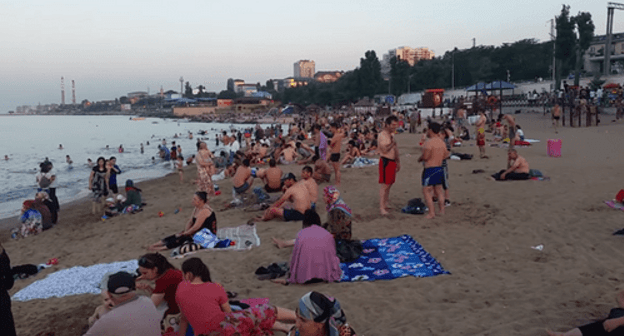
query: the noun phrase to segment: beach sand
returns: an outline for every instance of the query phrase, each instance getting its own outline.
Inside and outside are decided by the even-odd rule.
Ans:
[[[427,221],[423,216],[401,214],[400,210],[411,198],[422,197],[420,178],[422,166],[416,162],[421,150],[416,147],[421,135],[401,134],[396,137],[400,147],[402,168],[391,191],[392,216],[385,218],[378,214],[377,167],[342,170],[342,196],[354,211],[353,237],[363,239],[410,234],[452,274],[426,278],[408,277],[390,281],[283,286],[255,279],[254,272],[257,267],[290,259],[290,249],[278,249],[271,244],[271,237],[294,238],[301,223],[270,222],[257,224],[262,245],[250,251],[206,252],[195,254],[209,265],[213,279],[243,297],[269,297],[272,304],[293,309],[301,296],[312,289],[337,297],[345,310],[350,324],[362,335],[545,335],[544,329],[564,330],[606,315],[615,304],[615,294],[622,289],[622,238],[611,234],[624,226],[624,213],[602,204],[623,188],[621,171],[624,166],[622,124],[611,124],[611,116],[604,116],[601,127],[581,128],[561,128],[556,136],[550,125],[550,119],[539,114],[524,114],[516,116],[527,137],[542,140],[532,147],[518,149],[534,168],[551,177],[549,181],[495,182],[486,178],[506,166],[506,150],[487,147],[488,160],[449,161],[452,206],[448,208],[446,216]],[[143,212],[102,221],[89,213],[90,205],[84,202],[62,207],[59,226],[37,236],[17,241],[7,241],[7,233],[1,236],[13,265],[45,262],[50,258],[59,258],[59,264],[29,279],[16,282],[11,294],[59,269],[133,259],[145,253],[144,246],[182,229],[193,210],[190,201],[195,189],[188,181],[195,177],[195,166],[186,170],[186,184],[180,186],[177,174],[139,184],[147,204]],[[53,332],[57,335],[80,335],[101,298],[95,294],[12,303],[19,335]],[[232,198],[230,180],[218,182],[223,193],[210,202],[217,211],[218,227],[239,226],[256,214],[237,210],[218,211]],[[563,142],[562,158],[548,158],[546,147],[548,138],[560,138]],[[478,155],[477,146],[466,145],[454,151]],[[299,174],[301,166],[292,165],[281,168]],[[485,169],[485,174],[472,174],[473,169]],[[540,244],[544,245],[543,252],[530,248]],[[327,214],[321,205],[320,216],[324,219]],[[184,259],[172,261],[178,267]],[[159,219],[159,210],[166,214]]]

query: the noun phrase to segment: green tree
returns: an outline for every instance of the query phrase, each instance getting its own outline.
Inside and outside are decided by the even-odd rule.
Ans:
[[[233,99],[237,98],[237,94],[232,91],[226,90],[222,90],[217,96],[218,99]]]
[[[593,38],[595,26],[592,20],[591,14],[587,12],[579,12],[573,19],[577,29],[578,36],[576,46],[576,50],[575,75],[574,85],[578,86],[580,79],[580,73],[581,65],[583,61],[583,56],[586,51],[589,47]]]
[[[193,92],[193,90],[189,82],[187,81],[185,84],[185,88],[184,97],[188,98],[192,98],[194,97]]]
[[[390,60],[390,80],[391,94],[398,96],[407,91],[407,87],[410,74],[410,68],[409,63],[396,57],[392,57]]]
[[[556,69],[556,88],[560,88],[561,79],[561,75],[564,69],[562,69],[565,65],[568,70],[567,64],[574,55],[574,51],[576,43],[576,37],[574,33],[574,23],[570,17],[569,12],[569,6],[563,5],[560,15],[556,17],[556,34],[555,47]]]
[[[382,79],[381,72],[381,65],[374,50],[370,50],[365,52],[365,57],[360,59],[360,65],[358,74],[359,92],[360,97],[366,96],[370,98],[373,98]]]
[[[125,96],[121,96],[119,99],[120,104],[128,104],[130,103],[129,99]]]
[[[274,85],[273,81],[271,80],[267,80],[265,86],[266,84],[266,87],[267,91],[273,93],[271,92],[276,91]]]

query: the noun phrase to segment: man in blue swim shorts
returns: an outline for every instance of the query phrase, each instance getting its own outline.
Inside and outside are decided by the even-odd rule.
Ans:
[[[426,218],[430,219],[435,218],[435,214],[433,198],[434,192],[438,199],[439,209],[439,214],[444,215],[445,204],[443,186],[445,175],[444,169],[442,166],[443,160],[449,157],[449,152],[444,142],[438,135],[441,129],[441,125],[432,121],[429,125],[427,133],[427,140],[424,144],[422,154],[418,161],[424,163],[424,170],[422,175],[423,195],[427,206],[429,210]]]

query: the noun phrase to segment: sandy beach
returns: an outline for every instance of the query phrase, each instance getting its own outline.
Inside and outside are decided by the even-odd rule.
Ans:
[[[342,196],[354,212],[353,236],[360,239],[378,238],[410,234],[452,274],[423,278],[408,277],[389,281],[284,286],[255,279],[254,271],[260,266],[290,260],[290,249],[276,249],[270,237],[294,238],[302,224],[274,221],[257,224],[262,245],[249,251],[203,252],[197,254],[209,267],[214,280],[223,284],[228,291],[238,292],[240,298],[269,297],[272,304],[294,309],[299,298],[310,289],[338,297],[357,335],[545,335],[544,329],[564,330],[605,316],[615,304],[615,294],[622,289],[622,237],[611,234],[624,227],[624,213],[602,204],[623,188],[621,171],[624,166],[622,124],[611,123],[612,116],[603,116],[600,127],[580,128],[560,128],[557,135],[551,127],[550,116],[539,114],[515,115],[527,138],[541,140],[531,147],[518,149],[534,169],[540,169],[550,181],[493,182],[486,178],[506,166],[506,149],[487,147],[488,159],[479,159],[474,140],[453,151],[476,155],[471,161],[449,161],[452,205],[445,216],[427,221],[424,216],[401,214],[400,210],[411,198],[422,197],[420,178],[422,167],[418,162],[420,133],[396,135],[400,147],[402,168],[390,193],[390,201],[394,209],[389,217],[380,217],[378,209],[377,167],[342,169]],[[138,184],[148,205],[142,213],[120,216],[104,221],[90,214],[91,206],[84,201],[64,205],[56,227],[39,235],[13,242],[4,231],[1,239],[13,265],[42,263],[57,257],[60,263],[29,279],[16,281],[12,294],[52,272],[65,268],[136,259],[146,251],[141,247],[182,229],[192,210],[191,199],[196,186],[189,183],[196,175],[195,166],[186,168],[185,184],[181,185],[176,174]],[[12,303],[18,335],[80,335],[101,298],[96,295],[79,295],[62,298]],[[239,226],[257,214],[236,209],[220,211],[231,199],[231,180],[217,182],[224,194],[211,199],[219,227]],[[563,143],[562,158],[548,158],[546,147],[548,138],[561,138]],[[301,166],[291,165],[280,167],[299,176]],[[0,224],[4,228],[16,219],[6,219]],[[323,220],[327,214],[321,205],[319,213]],[[474,169],[483,169],[487,173],[471,174]],[[544,246],[542,252],[531,248],[540,244]],[[184,259],[172,261],[178,267]],[[173,214],[179,206],[182,212]]]

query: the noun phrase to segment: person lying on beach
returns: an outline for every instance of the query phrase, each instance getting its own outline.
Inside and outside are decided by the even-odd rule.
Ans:
[[[341,277],[340,262],[337,256],[335,243],[332,234],[320,226],[321,221],[319,216],[315,211],[310,209],[305,212],[303,220],[302,229],[298,234],[294,242],[290,265],[290,274],[288,279],[275,279],[273,282],[286,285],[291,283],[296,284],[303,284],[323,282],[335,282],[339,281]]]
[[[377,134],[375,134],[373,140],[371,140],[369,147],[365,149],[362,153],[364,155],[370,156],[377,155],[379,154],[377,150],[378,149]]]
[[[509,149],[508,154],[508,162],[509,168],[506,170],[502,170],[499,172],[491,176],[497,181],[514,180],[527,180],[530,178],[529,173],[529,165],[526,159],[519,155],[515,149]]]
[[[157,253],[146,254],[139,258],[138,263],[140,276],[136,278],[136,288],[146,291],[149,295],[155,307],[159,307],[163,302],[167,304],[167,309],[163,314],[161,322],[162,332],[166,331],[171,324],[180,325],[180,310],[175,297],[178,286],[183,280],[182,272],[174,267],[165,257]],[[154,282],[155,287],[151,286],[143,280]],[[171,323],[173,318],[174,323]]]
[[[260,170],[256,173],[256,177],[261,179],[265,184],[264,188],[266,192],[270,193],[281,192],[283,188],[281,178],[283,174],[282,170],[276,166],[276,161],[273,159],[269,159],[269,168]]]
[[[272,335],[274,330],[286,333],[293,328],[296,318],[294,311],[283,308],[265,304],[233,312],[229,303],[227,294],[223,286],[212,281],[208,267],[198,258],[190,258],[182,264],[183,281],[178,285],[175,298],[181,312],[181,321],[179,335],[186,335],[190,324],[193,329],[193,334],[210,336],[225,335]]]
[[[286,221],[298,221],[303,220],[305,211],[311,208],[311,202],[308,190],[305,185],[296,183],[296,178],[293,173],[289,173],[281,179],[287,189],[282,197],[268,209],[265,212],[262,217],[257,217],[256,220],[263,221],[268,221],[275,218],[280,218]]]
[[[233,177],[232,185],[236,194],[240,195],[244,193],[252,187],[254,178],[251,173],[250,162],[247,158],[242,161],[242,165],[237,168],[236,172]]]
[[[356,159],[362,156],[361,152],[356,143],[353,139],[348,142],[347,149],[347,153],[345,157],[342,161],[341,163],[342,165],[352,163]]]
[[[602,335],[619,336],[624,335],[624,291],[618,293],[616,300],[618,304],[618,308],[612,308],[607,318],[575,328],[565,332],[555,332],[547,330],[548,336],[598,336]]]
[[[317,183],[329,182],[331,178],[331,169],[329,165],[326,160],[321,160],[318,155],[314,155],[311,160],[314,165],[314,172],[312,177]]]
[[[302,297],[299,301],[296,313],[296,325],[288,334],[288,336],[356,336],[355,332],[349,325],[345,314],[340,305],[339,301],[336,299],[317,292],[309,292]]]
[[[206,192],[196,192],[192,199],[192,205],[195,207],[193,211],[192,216],[187,223],[184,230],[180,232],[165,238],[160,241],[149,246],[147,249],[151,251],[159,251],[176,248],[185,244],[185,243],[193,241],[193,235],[203,228],[210,230],[213,234],[217,234],[217,224],[216,215],[212,208],[208,204],[208,196]]]

